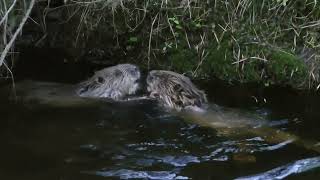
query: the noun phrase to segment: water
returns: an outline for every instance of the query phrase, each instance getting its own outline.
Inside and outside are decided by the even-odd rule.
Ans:
[[[145,100],[115,103],[99,101],[78,106],[72,103],[63,106],[59,104],[41,104],[37,101],[20,102],[16,103],[9,100],[6,95],[0,99],[1,124],[0,129],[0,179],[13,180],[62,179],[66,180],[73,179],[159,179],[230,179],[241,178],[262,179],[288,176],[293,179],[316,179],[320,177],[319,160],[319,151],[307,148],[303,145],[292,142],[290,138],[277,141],[269,141],[270,137],[264,137],[259,128],[253,133],[246,133],[246,129],[204,127],[177,114],[171,113],[163,110],[153,101]],[[318,103],[316,95],[300,94],[285,88],[276,89],[272,88],[261,90],[254,87],[231,86],[215,82],[204,82],[198,84],[208,92],[210,101],[215,102],[221,107],[236,108],[237,110],[229,109],[225,111],[243,112],[248,116],[263,118],[272,130],[271,136],[278,130],[290,134],[294,134],[304,139],[311,139],[317,142],[319,135],[318,129],[320,113],[317,111]]]

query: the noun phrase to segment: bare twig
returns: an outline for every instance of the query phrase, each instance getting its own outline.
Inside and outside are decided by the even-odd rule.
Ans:
[[[13,95],[15,99],[17,98],[16,94],[15,83],[14,76],[10,68],[9,68],[5,62],[3,64],[7,70],[10,74],[12,83],[12,89]]]
[[[12,46],[19,33],[20,33],[22,29],[30,14],[35,2],[35,0],[31,0],[30,5],[29,3],[29,7],[26,12],[25,15],[21,21],[21,22],[18,28],[15,32],[8,44],[7,44],[0,57],[0,67],[1,67],[8,52]]]
[[[153,28],[155,21],[156,21],[159,14],[158,12],[157,14],[154,18],[151,26],[149,37],[149,41],[148,56],[148,70],[150,67],[150,60],[151,46],[152,38]]]
[[[14,1],[11,5],[9,9],[7,10],[5,14],[2,18],[0,22],[0,25],[6,20],[10,12],[11,12],[15,5],[17,1],[18,0],[14,0]]]

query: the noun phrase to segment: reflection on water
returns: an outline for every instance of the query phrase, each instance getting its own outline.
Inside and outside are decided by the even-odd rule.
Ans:
[[[320,157],[313,157],[315,158],[310,158],[296,161],[293,163],[288,164],[271,170],[257,175],[250,176],[239,178],[236,179],[238,180],[256,180],[275,179],[282,179],[290,175],[300,173],[316,168],[320,167]]]
[[[167,180],[174,179],[189,179],[188,177],[180,176],[173,172],[163,171],[136,171],[124,169],[120,169],[122,170],[110,171],[97,171],[93,173],[95,175],[107,177],[118,177],[121,179],[137,179],[135,178],[144,179],[163,179]]]
[[[118,179],[231,179],[239,177],[253,179],[280,178],[296,173],[300,173],[319,166],[319,158],[310,158],[318,155],[318,153],[296,145],[289,139],[279,142],[272,143],[265,137],[254,134],[236,134],[228,137],[228,132],[222,132],[221,128],[203,127],[186,120],[179,116],[162,110],[152,101],[145,100],[116,103],[98,101],[94,104],[83,106],[59,107],[46,104],[41,106],[8,102],[4,97],[0,102],[1,124],[0,139],[2,143],[0,150],[0,179],[7,179],[97,179],[107,179],[111,177]],[[264,118],[270,127],[299,134],[291,130],[301,128],[302,124],[306,131],[310,128],[302,118],[298,123],[291,113],[276,114],[277,108],[264,106],[263,108],[245,108],[251,113]],[[306,137],[312,136],[316,138],[315,134],[310,135],[305,131]],[[242,129],[230,129],[238,132]],[[247,175],[258,174],[251,176]]]

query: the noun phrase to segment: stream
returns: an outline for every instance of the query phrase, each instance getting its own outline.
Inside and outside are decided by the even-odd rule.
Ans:
[[[242,129],[205,127],[163,109],[154,102],[147,99],[124,102],[99,101],[83,106],[77,106],[73,104],[62,106],[48,103],[42,104],[36,101],[14,101],[8,96],[0,98],[0,112],[1,116],[0,137],[1,142],[0,155],[0,179],[13,180],[24,179],[36,180],[49,179],[77,180],[88,179],[92,180],[99,179],[222,179],[316,179],[320,177],[320,158],[318,151],[295,144],[290,138],[279,142],[268,141],[268,137],[251,134],[241,133]],[[237,110],[250,116],[263,118],[274,131],[279,131],[296,135],[304,139],[311,139],[316,143],[320,134],[318,130],[320,114],[318,110],[319,104],[319,97],[310,93],[303,93],[284,88],[271,87],[260,90],[254,87],[239,85],[232,85],[212,81],[196,83],[207,92],[210,102],[215,102],[219,106]],[[232,137],[229,131],[233,131]]]

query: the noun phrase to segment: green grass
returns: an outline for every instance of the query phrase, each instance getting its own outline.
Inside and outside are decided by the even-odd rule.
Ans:
[[[64,6],[57,8],[65,10],[65,27],[76,24],[75,30],[60,35],[68,37],[68,41],[74,38],[73,48],[86,47],[85,50],[96,49],[113,52],[114,56],[105,61],[114,61],[108,64],[124,62],[131,62],[147,68],[168,69],[182,73],[191,72],[194,77],[217,78],[228,81],[251,82],[270,82],[282,85],[289,85],[296,87],[312,88],[318,86],[320,66],[319,60],[320,44],[320,2],[316,0],[297,0],[293,1],[279,0],[251,0],[193,1],[189,4],[184,1],[171,0],[165,1],[146,0],[118,1],[95,1],[81,0],[76,2],[70,1]],[[13,25],[20,16],[20,11],[14,11],[9,18]],[[310,49],[312,55],[310,59],[301,56],[301,49]],[[41,12],[45,12],[48,7],[38,6]],[[95,38],[98,34],[100,38]]]

